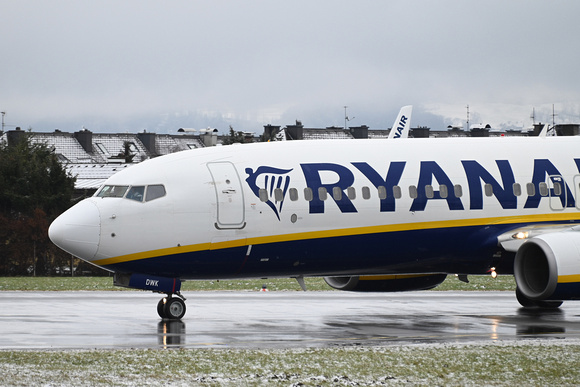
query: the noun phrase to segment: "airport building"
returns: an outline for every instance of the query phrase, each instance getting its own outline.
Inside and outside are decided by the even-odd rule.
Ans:
[[[33,142],[46,144],[53,149],[59,159],[76,179],[77,195],[91,195],[113,174],[147,159],[181,151],[221,145],[227,141],[228,136],[218,136],[218,129],[205,129],[197,131],[190,129],[179,129],[177,134],[157,134],[144,131],[136,134],[124,133],[94,133],[86,129],[71,133],[58,130],[51,132],[27,132],[17,128],[0,134],[0,141],[10,144],[16,142],[23,136],[30,133]],[[295,124],[284,126],[265,125],[262,137],[257,137],[252,133],[243,133],[243,142],[282,140],[372,139],[386,139],[391,129],[370,129],[367,125],[345,128],[340,127],[312,128],[305,127],[299,120]],[[432,130],[427,127],[417,127],[410,130],[410,137],[419,138],[517,136],[538,136],[544,124],[537,124],[531,131],[494,131],[489,126],[472,128],[468,131],[455,127],[450,127],[443,131]],[[580,125],[555,125],[555,130],[559,136],[580,135]]]

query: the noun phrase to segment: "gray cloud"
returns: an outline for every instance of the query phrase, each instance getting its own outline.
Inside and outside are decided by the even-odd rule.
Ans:
[[[87,122],[112,130],[138,130],[147,119],[157,131],[172,130],[162,122],[207,126],[203,120],[217,113],[223,123],[234,122],[246,129],[267,122],[285,125],[288,119],[302,119],[307,125],[343,125],[343,105],[348,105],[360,124],[388,128],[400,106],[414,103],[418,126],[464,121],[466,104],[487,123],[517,122],[529,126],[531,109],[550,112],[555,103],[561,120],[579,122],[580,82],[576,67],[580,59],[576,21],[580,3],[573,0],[545,1],[393,1],[296,1],[292,2],[250,1],[239,3],[220,1],[78,1],[24,2],[3,1],[0,28],[0,109],[7,112],[7,121],[45,131],[58,127],[74,131]]]

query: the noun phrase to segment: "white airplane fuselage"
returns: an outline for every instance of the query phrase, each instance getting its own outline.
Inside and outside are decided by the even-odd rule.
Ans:
[[[125,187],[163,185],[166,195],[150,201],[137,201],[122,197],[91,197],[73,207],[51,226],[51,239],[62,248],[83,259],[112,271],[192,279],[282,276],[317,276],[426,273],[487,273],[492,266],[512,265],[513,255],[503,263],[497,237],[521,226],[555,223],[576,223],[580,218],[577,202],[580,178],[580,137],[561,138],[480,138],[307,141],[249,144],[208,148],[181,152],[149,160],[118,173],[107,180],[104,186]],[[562,181],[561,187],[553,187],[558,178]]]

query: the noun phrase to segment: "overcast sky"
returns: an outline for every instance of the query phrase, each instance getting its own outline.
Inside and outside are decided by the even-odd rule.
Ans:
[[[146,1],[142,0],[104,1],[56,1],[0,0],[0,110],[6,112],[5,123],[39,131],[65,130],[76,131],[84,125],[95,131],[136,132],[145,128],[159,132],[173,132],[179,127],[204,127],[231,121],[241,130],[260,129],[262,124],[287,125],[300,118],[306,127],[344,125],[344,105],[348,106],[349,124],[383,128],[390,127],[400,106],[414,104],[413,126],[423,125],[442,130],[447,124],[464,125],[468,103],[473,123],[489,123],[493,126],[531,126],[532,108],[536,110],[536,121],[551,121],[552,103],[558,115],[555,122],[580,123],[580,0],[533,1],[471,1],[467,0],[369,1],[310,0],[306,1]]]

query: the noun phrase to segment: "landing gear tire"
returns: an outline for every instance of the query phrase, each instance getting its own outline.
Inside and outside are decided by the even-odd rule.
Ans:
[[[538,307],[546,309],[556,309],[560,307],[563,303],[563,301],[557,300],[551,300],[549,301],[538,301]]]
[[[516,288],[516,297],[521,306],[525,308],[534,308],[553,309],[557,309],[562,305],[563,301],[557,300],[548,300],[550,301],[542,300],[533,300],[527,297],[523,294],[519,288]]]
[[[168,298],[162,298],[159,302],[157,306],[157,311],[159,316],[163,319],[167,318],[164,310],[167,299]]]
[[[184,316],[186,312],[186,307],[185,303],[181,298],[175,297],[165,297],[158,302],[157,311],[160,317],[164,319],[176,320],[180,320]]]

